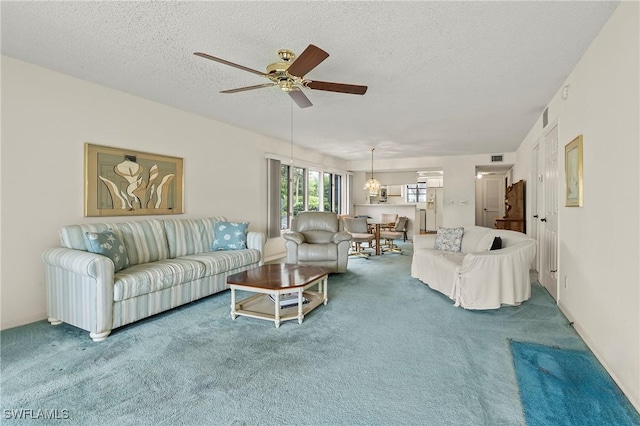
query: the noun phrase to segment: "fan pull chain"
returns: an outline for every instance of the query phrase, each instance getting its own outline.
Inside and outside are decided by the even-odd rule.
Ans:
[[[293,166],[294,159],[293,150],[293,125],[294,127],[293,118],[293,100],[291,97],[290,102],[290,123],[291,121],[290,138],[291,144],[290,148],[291,152],[290,153],[290,157],[291,165]]]

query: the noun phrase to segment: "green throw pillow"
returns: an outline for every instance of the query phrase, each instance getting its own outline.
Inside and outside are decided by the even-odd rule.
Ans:
[[[114,272],[117,272],[128,267],[129,263],[125,247],[118,236],[110,229],[100,232],[85,232],[85,238],[90,252],[106,256],[114,262]]]
[[[240,223],[236,222],[217,222],[215,225],[214,234],[214,238],[211,250],[213,251],[224,250],[235,250],[246,249],[247,230],[249,223],[245,222]]]

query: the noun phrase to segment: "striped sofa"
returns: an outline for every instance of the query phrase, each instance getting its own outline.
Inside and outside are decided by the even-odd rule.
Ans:
[[[50,323],[54,325],[64,322],[88,331],[95,342],[106,339],[113,329],[227,289],[226,279],[228,275],[260,266],[263,262],[265,234],[251,231],[247,236],[247,249],[211,252],[215,222],[227,220],[222,216],[202,219],[156,219],[131,222],[82,224],[63,227],[59,232],[62,247],[48,249],[43,255],[46,271],[47,308]],[[114,264],[108,257],[89,252],[85,244],[85,232],[100,232],[109,229],[117,234],[127,251],[130,266],[114,274]]]

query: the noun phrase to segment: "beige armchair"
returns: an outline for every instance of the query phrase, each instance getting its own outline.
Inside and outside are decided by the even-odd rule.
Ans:
[[[348,232],[339,232],[339,222],[337,214],[330,212],[301,212],[292,222],[292,230],[283,234],[287,256],[287,263],[311,265],[324,267],[333,272],[345,272],[347,268],[348,254],[352,237]]]

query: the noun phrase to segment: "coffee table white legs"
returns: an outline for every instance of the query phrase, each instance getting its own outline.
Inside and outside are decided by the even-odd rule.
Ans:
[[[319,292],[322,292],[324,297],[323,304],[327,306],[328,300],[328,279],[326,276],[319,284]]]
[[[231,290],[231,316],[232,320],[235,320],[237,318],[237,314],[235,309],[236,307],[236,299],[235,288],[232,287]]]
[[[276,292],[275,297],[275,304],[274,302],[275,316],[274,322],[276,328],[279,328],[280,324],[280,294]]]
[[[303,303],[303,293],[301,288],[298,292],[298,324],[302,324],[304,316],[302,307]]]

